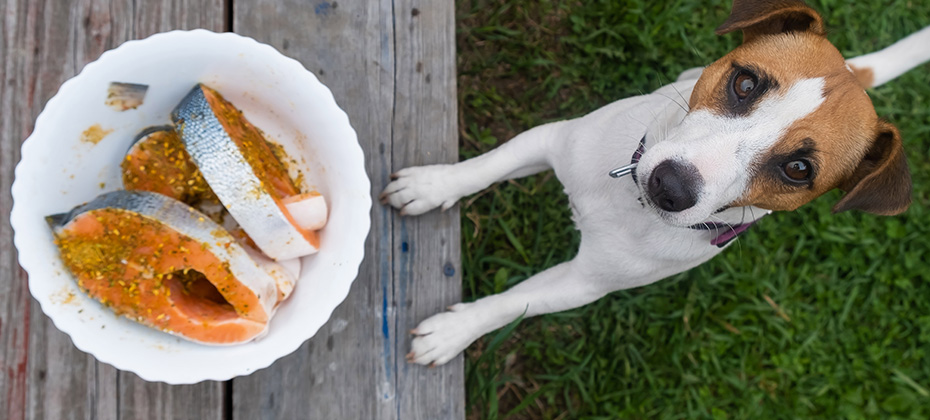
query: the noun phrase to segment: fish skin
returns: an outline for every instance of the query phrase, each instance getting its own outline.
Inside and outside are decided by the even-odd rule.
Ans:
[[[145,141],[150,135],[157,132],[168,131],[174,131],[174,127],[170,125],[159,125],[157,126],[153,126],[147,127],[138,133],[130,146],[127,150],[127,154],[131,153],[136,146],[141,142]]]
[[[271,271],[258,265],[249,255],[247,251],[223,228],[195,209],[181,202],[160,194],[144,191],[117,190],[103,194],[88,203],[76,207],[69,212],[47,216],[46,219],[55,234],[66,228],[70,221],[89,211],[104,209],[122,209],[155,220],[196,241],[209,244],[209,251],[222,261],[228,262],[230,270],[239,281],[251,289],[259,296],[263,308],[270,319],[274,313],[278,294],[277,286],[278,282],[294,281],[284,269],[276,270],[276,275],[283,277],[279,280]]]
[[[138,108],[143,105],[145,96],[149,86],[143,84],[112,82],[108,88],[108,94],[104,104],[115,110],[120,112]]]
[[[50,215],[45,217],[46,222],[50,228],[54,231],[59,227],[64,225],[66,220],[70,220],[69,213],[63,213],[59,214]]]
[[[197,84],[172,112],[172,119],[175,124],[187,151],[216,195],[232,216],[265,254],[277,261],[309,255],[317,251],[289,221],[272,196],[265,189],[238,147],[226,132],[210,106],[204,94],[202,85]]]

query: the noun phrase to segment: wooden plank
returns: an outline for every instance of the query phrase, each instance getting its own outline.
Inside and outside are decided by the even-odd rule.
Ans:
[[[393,300],[390,241],[392,213],[377,205],[372,211],[372,228],[365,247],[366,258],[349,295],[315,337],[291,355],[280,360],[269,368],[233,381],[233,418],[258,419],[312,418],[353,419],[396,419],[394,381],[398,354],[394,347]],[[274,46],[287,55],[299,60],[331,89],[338,103],[349,115],[366,156],[366,169],[372,180],[372,194],[377,194],[390,175],[391,129],[394,82],[392,5],[390,0],[353,2],[307,2],[290,0],[271,3],[257,0],[236,0],[233,14],[235,31]]]
[[[201,28],[219,32],[227,31],[227,19],[230,0],[146,0],[144,1],[132,1],[135,8],[133,15],[133,37],[137,39],[144,38],[156,33],[179,29],[187,30]]]
[[[102,412],[115,406],[105,401],[112,398],[96,398],[97,383],[115,380],[115,370],[98,370],[93,358],[74,349],[67,337],[55,329],[29,297],[25,274],[18,266],[8,219],[4,218],[0,230],[0,292],[0,323],[4,327],[0,332],[3,357],[0,363],[5,374],[0,376],[0,393],[5,399],[2,404],[9,419],[36,418],[114,418]],[[34,119],[45,103],[57,90],[62,81],[72,76],[83,63],[74,50],[88,51],[87,44],[76,47],[77,39],[73,10],[87,5],[73,5],[72,9],[50,1],[36,2],[21,1],[3,3],[4,26],[3,45],[5,57],[0,98],[4,111],[0,125],[0,195],[0,213],[7,215],[12,207],[9,190],[13,180],[13,169],[18,160],[21,141],[32,131]]]
[[[399,0],[395,2],[396,40],[396,84],[393,156],[394,170],[415,165],[458,162],[458,150],[454,2],[425,2],[417,0]],[[396,250],[400,250],[395,261],[395,275],[398,331],[408,332],[424,319],[461,300],[460,216],[458,206],[443,213],[435,211],[413,218],[403,218],[394,224]],[[460,355],[442,367],[429,369],[416,365],[399,365],[397,385],[399,419],[464,418],[464,358]],[[409,349],[410,337],[407,333],[397,337],[398,351]]]
[[[225,406],[225,382],[205,382],[193,385],[184,385],[174,386],[161,383],[149,383],[128,372],[121,372],[117,384],[119,395],[119,418],[130,420],[140,419],[181,420],[221,420],[226,418]]]
[[[144,418],[139,413],[194,413],[200,418],[218,417],[222,414],[224,396],[221,384],[203,384],[190,389],[185,387],[171,388],[157,384],[145,384],[130,374],[119,374],[111,367],[95,362],[93,358],[75,349],[64,334],[56,330],[29,297],[25,274],[18,266],[7,216],[12,205],[9,193],[21,142],[32,130],[35,118],[63,81],[73,76],[88,62],[124,41],[175,27],[206,27],[218,30],[225,28],[224,0],[206,2],[165,0],[138,2],[130,0],[76,0],[71,2],[20,0],[0,3],[0,13],[3,17],[3,36],[0,51],[5,59],[0,71],[0,105],[7,111],[0,115],[0,214],[5,215],[0,224],[0,370],[0,405],[4,419],[42,418],[59,419],[68,418],[117,419],[121,410],[129,414],[124,418]],[[131,394],[119,398],[118,377]],[[153,397],[132,398],[139,393]],[[136,392],[140,389],[151,389],[155,392]],[[191,410],[197,404],[202,410]]]
[[[27,356],[28,352],[29,297],[25,278],[16,261],[16,253],[12,243],[12,232],[8,219],[12,206],[10,190],[13,179],[13,169],[19,158],[19,146],[22,133],[27,132],[27,119],[22,116],[29,106],[14,106],[14,104],[23,104],[27,91],[17,79],[29,73],[25,66],[28,61],[23,59],[30,49],[30,40],[26,35],[26,25],[27,15],[23,4],[6,2],[0,4],[0,16],[3,20],[0,42],[0,57],[5,57],[0,67],[0,105],[5,111],[0,113],[0,411],[0,417],[11,419],[22,419],[25,414]]]
[[[115,394],[102,393],[102,389],[112,389],[112,384],[116,382],[116,369],[95,361],[93,357],[75,349],[67,336],[56,329],[41,313],[37,304],[33,304],[33,314],[40,316],[41,322],[31,322],[27,404],[26,417],[32,419],[116,419],[117,400]]]
[[[377,205],[372,210],[372,232],[366,244],[366,260],[349,296],[319,333],[294,354],[281,360],[268,369],[233,382],[233,418],[366,418],[402,419],[419,418],[464,418],[462,358],[442,368],[430,370],[406,364],[403,357],[409,349],[408,331],[422,318],[457,300],[460,292],[458,210],[417,219],[400,219],[386,208]],[[271,4],[254,0],[236,0],[233,29],[267,43],[302,62],[333,90],[338,103],[348,112],[366,153],[373,197],[378,195],[392,172],[408,164],[456,161],[457,149],[453,4],[447,1],[416,12],[410,3],[384,1],[307,3],[291,0]],[[416,13],[431,21],[421,25]],[[448,264],[452,274],[447,277],[442,274]],[[396,98],[398,105],[396,113],[392,107]]]

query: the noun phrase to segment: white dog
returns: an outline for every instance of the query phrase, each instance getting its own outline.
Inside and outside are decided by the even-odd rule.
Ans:
[[[905,211],[912,200],[910,176],[897,128],[878,118],[864,88],[877,86],[930,59],[930,27],[878,52],[846,61],[826,38],[822,18],[801,0],[734,0],[731,16],[716,32],[743,31],[745,43],[707,67],[684,72],[678,81],[649,94],[617,101],[578,119],[547,124],[528,130],[491,152],[460,163],[407,168],[397,172],[382,194],[382,201],[400,209],[402,215],[418,215],[440,206],[446,210],[462,197],[500,181],[553,169],[565,188],[582,239],[577,257],[531,277],[504,293],[453,306],[419,323],[408,359],[421,364],[444,364],[483,334],[503,326],[522,315],[531,316],[579,307],[614,291],[646,285],[696,266],[716,256],[725,245],[764,215],[777,210],[792,210],[837,187],[846,193],[833,209],[838,212],[854,209],[890,216]]]

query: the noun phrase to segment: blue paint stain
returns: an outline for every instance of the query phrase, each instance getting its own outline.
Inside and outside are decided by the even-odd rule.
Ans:
[[[452,264],[448,262],[444,265],[444,267],[443,272],[446,277],[451,277],[455,274],[455,270]]]
[[[402,242],[402,253],[400,257],[400,268],[397,282],[399,286],[399,296],[396,296],[396,302],[400,302],[400,305],[406,305],[407,299],[407,287],[411,280],[410,263],[414,257],[414,253],[411,246],[408,246],[409,237],[406,225],[407,218],[400,218],[401,225],[400,228],[400,238]],[[405,373],[409,366],[408,362],[401,365]]]
[[[383,341],[383,354],[386,378],[390,380],[392,373],[393,361],[391,355],[391,344],[389,336],[389,332],[388,315],[387,316],[388,308],[387,289],[385,285],[382,289],[384,296],[382,306],[382,331],[384,340]]]
[[[328,16],[332,9],[333,9],[332,5],[328,2],[324,1],[316,6],[314,9],[315,14],[318,15]]]
[[[386,289],[383,290],[385,296],[383,297],[382,318],[382,331],[384,339],[387,340],[389,339],[389,330],[387,312],[388,307],[388,303],[386,293]]]
[[[383,297],[382,302],[382,323],[383,345],[382,355],[386,377],[390,382],[392,375],[393,367],[395,363],[392,354],[392,344],[390,338],[390,330],[388,314],[388,291],[391,284],[391,264],[387,250],[390,250],[390,229],[388,223],[384,223],[381,230],[379,240],[381,247],[382,253],[378,256],[380,261],[380,279]],[[387,220],[390,216],[388,206],[382,207],[382,217]]]
[[[380,66],[387,66],[391,65],[392,61],[393,44],[389,36],[386,34],[382,35],[381,42],[381,53]]]

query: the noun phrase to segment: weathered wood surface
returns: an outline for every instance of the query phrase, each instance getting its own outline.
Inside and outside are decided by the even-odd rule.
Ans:
[[[438,419],[464,417],[462,358],[436,370],[405,364],[404,355],[410,347],[407,331],[429,315],[458,300],[460,292],[458,210],[405,220],[378,204],[372,210],[372,232],[366,245],[366,259],[351,293],[313,340],[264,371],[225,383],[208,382],[186,387],[146,383],[131,373],[120,372],[75,349],[66,335],[54,328],[28,293],[25,273],[18,266],[8,218],[12,205],[10,190],[22,140],[30,134],[36,116],[63,81],[78,73],[83,65],[126,40],[142,38],[160,31],[201,27],[222,32],[231,13],[234,30],[270,44],[302,62],[333,90],[338,103],[348,112],[364,149],[374,197],[387,182],[390,173],[408,165],[456,161],[457,151],[453,2],[427,2],[418,5],[409,0],[373,0],[360,2],[227,0],[6,0],[0,4],[0,54],[4,59],[0,70],[0,290],[0,419],[220,419],[227,418]]]
[[[464,417],[463,367],[461,357],[436,370],[406,364],[404,356],[409,349],[409,330],[426,317],[460,298],[459,216],[457,209],[443,214],[434,213],[418,218],[405,219],[377,203],[372,210],[372,229],[366,247],[366,259],[346,301],[336,309],[330,322],[299,350],[265,370],[233,381],[233,418],[259,419],[296,418],[370,419],[448,419]],[[453,162],[457,160],[457,126],[453,2],[424,2],[418,6],[410,1],[326,2],[235,0],[233,30],[272,45],[301,62],[331,88],[340,106],[347,111],[364,149],[374,198],[386,184],[392,172],[414,164]]]
[[[226,28],[225,0],[148,0],[141,2],[130,0],[76,0],[64,2],[59,0],[11,0],[0,3],[2,38],[0,45],[2,84],[0,88],[0,187],[0,308],[0,408],[0,419],[107,419],[182,418],[199,419],[224,418],[224,383],[205,383],[187,387],[176,387],[146,383],[133,374],[118,371],[77,350],[67,336],[55,329],[28,293],[25,273],[18,266],[8,217],[12,206],[10,190],[21,143],[32,130],[35,118],[60,85],[105,51],[127,40],[141,38],[164,30],[203,27],[220,31]]]
[[[456,91],[454,2],[422,2],[414,0],[403,0],[395,3],[396,71],[393,165],[394,170],[415,165],[456,162],[458,158],[458,140]],[[424,319],[461,300],[460,215],[456,207],[444,213],[435,212],[415,218],[398,218],[394,225],[395,243],[402,251],[395,260],[395,280],[397,308],[397,328],[402,335],[397,339],[398,351],[409,350],[409,331]],[[429,369],[401,363],[398,367],[398,410],[400,419],[427,419],[464,417],[464,358],[460,355],[441,368]]]

